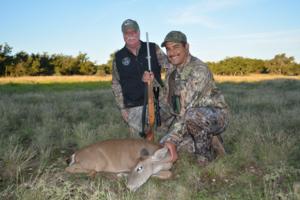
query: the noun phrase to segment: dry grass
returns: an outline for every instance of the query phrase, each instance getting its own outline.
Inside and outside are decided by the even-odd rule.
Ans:
[[[81,76],[79,75],[75,75],[73,76],[33,76],[13,77],[1,77],[0,80],[0,84],[18,83],[29,84],[38,84],[57,83],[65,83],[84,82],[94,82],[105,81],[109,81],[111,80],[111,76],[107,75],[108,76],[89,76],[85,75]]]
[[[300,80],[300,76],[291,76],[277,75],[259,74],[251,74],[253,75],[243,76],[226,76],[216,75],[214,76],[216,81],[219,82],[233,82],[237,83],[242,82],[256,82],[268,80],[285,79],[287,79]]]
[[[33,84],[59,83],[64,83],[85,82],[92,82],[107,81],[111,81],[111,75],[101,76],[90,76],[84,75],[82,76],[77,75],[73,76],[35,76],[13,77],[0,77],[0,84],[16,83]],[[215,80],[218,82],[255,82],[267,80],[284,79],[289,79],[300,80],[300,76],[292,76],[276,75],[256,74],[252,74],[254,75],[244,76],[225,76],[215,75]]]

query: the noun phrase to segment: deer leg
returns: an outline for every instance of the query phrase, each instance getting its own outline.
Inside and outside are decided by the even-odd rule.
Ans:
[[[93,179],[94,178],[95,178],[97,172],[95,170],[91,170],[89,171],[87,176],[88,176]]]
[[[66,171],[70,173],[90,173],[90,170],[88,170],[81,167],[83,166],[79,165],[81,164],[76,163],[72,164],[72,165],[65,168],[65,172]]]
[[[159,171],[158,173],[151,175],[154,177],[165,180],[166,179],[170,179],[172,176],[172,172],[168,170],[161,170],[163,171]]]

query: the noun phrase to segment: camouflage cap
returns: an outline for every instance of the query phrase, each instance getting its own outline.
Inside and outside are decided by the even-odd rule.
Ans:
[[[183,33],[179,31],[172,31],[168,33],[165,38],[162,44],[161,43],[161,47],[165,47],[166,43],[168,42],[183,43],[187,43],[187,39],[184,33]]]
[[[134,31],[139,31],[139,26],[137,22],[131,19],[126,19],[122,24],[122,30],[123,34],[127,29],[131,28],[130,29],[136,30]]]

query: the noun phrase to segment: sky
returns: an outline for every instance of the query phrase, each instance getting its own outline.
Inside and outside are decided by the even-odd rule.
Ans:
[[[141,40],[145,41],[147,31],[149,35],[149,40],[160,45],[167,33],[173,30],[179,30],[186,34],[190,48],[190,53],[204,61],[219,61],[229,57],[240,56],[250,58],[271,59],[277,54],[284,53],[288,56],[293,56],[296,62],[300,63],[300,0],[183,0],[76,0],[0,0],[0,6],[2,19],[0,25],[0,44],[6,43],[13,48],[12,54],[22,51],[29,53],[36,53],[61,54],[75,56],[80,53],[86,53],[90,60],[99,64],[103,64],[107,62],[111,54],[124,46],[124,42],[121,30],[121,25],[124,20],[129,18],[137,21],[140,27],[141,35]]]

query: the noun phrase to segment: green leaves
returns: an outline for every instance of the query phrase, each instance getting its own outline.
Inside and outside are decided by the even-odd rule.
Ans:
[[[210,68],[214,74],[223,75],[246,75],[256,73],[270,73],[274,74],[293,75],[300,75],[300,65],[294,62],[294,57],[287,57],[284,53],[276,55],[273,59],[269,60],[253,59],[249,58],[237,57],[229,57],[221,61],[217,62],[207,62]]]

